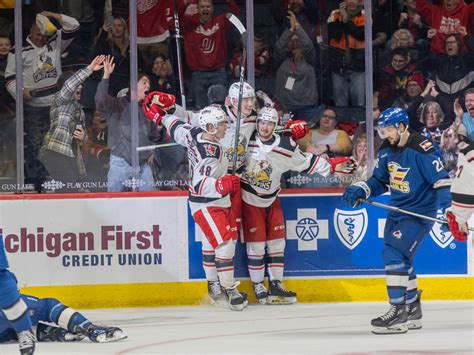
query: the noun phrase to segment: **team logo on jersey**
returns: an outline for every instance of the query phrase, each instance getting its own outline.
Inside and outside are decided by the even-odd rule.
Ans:
[[[318,240],[325,240],[329,239],[328,226],[328,220],[317,219],[317,208],[307,209],[303,209],[297,208],[297,220],[286,220],[287,239],[292,240],[298,240],[298,251],[311,251],[318,250]]]
[[[358,246],[366,234],[368,223],[368,217],[366,209],[352,211],[340,210],[336,208],[334,216],[334,226],[337,236],[344,246],[351,250]]]
[[[36,59],[36,69],[33,75],[33,78],[36,83],[44,79],[49,78],[57,78],[57,69],[53,65],[53,61],[51,57],[46,54],[40,54]]]
[[[271,174],[273,170],[272,166],[269,162],[265,160],[261,160],[256,163],[251,170],[244,173],[244,178],[253,186],[263,189],[268,190],[271,188],[272,180],[270,180]]]
[[[451,233],[446,231],[441,230],[441,224],[436,222],[430,232],[430,235],[434,242],[440,247],[444,249],[445,248],[453,241],[453,237]],[[443,213],[439,210],[438,209],[437,218],[438,219],[443,219],[444,217]]]
[[[430,140],[427,139],[420,143],[420,147],[425,151],[426,151],[430,150],[433,146]]]
[[[216,156],[217,148],[215,145],[209,144],[204,144],[203,146],[205,150],[206,156],[210,157],[214,157]]]
[[[245,156],[247,144],[247,139],[244,134],[239,134],[239,142],[237,146],[237,156],[238,166],[242,165],[245,159]],[[233,162],[233,156],[234,150],[233,146],[232,146],[225,151],[225,155],[229,162]]]
[[[410,170],[410,168],[403,168],[396,162],[392,161],[388,163],[388,168],[390,176],[390,188],[399,191],[403,193],[410,193],[410,185],[408,181],[404,181],[406,176]]]

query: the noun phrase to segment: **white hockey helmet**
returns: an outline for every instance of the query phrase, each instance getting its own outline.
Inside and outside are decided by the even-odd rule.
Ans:
[[[279,121],[279,115],[277,111],[277,110],[272,107],[262,107],[259,112],[257,116],[257,121],[261,120],[264,121],[271,122],[275,124],[275,126],[278,125]]]
[[[232,102],[238,102],[239,96],[240,83],[236,82],[231,85],[228,92],[228,95]],[[244,81],[243,86],[242,97],[243,99],[250,98],[255,98],[255,91],[254,89],[251,85]]]
[[[207,132],[213,134],[215,133],[215,131],[210,132],[208,129],[208,125],[210,124],[214,127],[214,131],[217,128],[218,123],[227,121],[227,117],[226,114],[219,105],[210,105],[201,110],[199,114],[199,124],[202,129]]]

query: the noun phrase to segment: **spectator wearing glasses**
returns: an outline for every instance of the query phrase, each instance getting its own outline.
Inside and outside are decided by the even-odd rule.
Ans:
[[[310,131],[305,137],[298,141],[298,143],[303,151],[313,153],[311,154],[318,155],[325,154],[329,156],[350,155],[352,148],[352,143],[348,134],[342,130],[336,129],[337,121],[337,114],[335,110],[331,108],[327,108],[323,112],[319,121],[319,128],[309,130]]]

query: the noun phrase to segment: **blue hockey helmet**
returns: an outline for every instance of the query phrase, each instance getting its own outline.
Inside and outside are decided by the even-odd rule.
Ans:
[[[399,123],[403,123],[407,127],[409,123],[409,118],[407,112],[402,108],[396,108],[389,108],[383,111],[379,117],[378,126],[381,128],[386,128],[390,126],[394,126],[397,128],[399,127]]]

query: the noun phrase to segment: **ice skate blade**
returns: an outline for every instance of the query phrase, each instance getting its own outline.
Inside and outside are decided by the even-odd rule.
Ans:
[[[407,333],[408,329],[407,327],[407,323],[400,323],[402,324],[398,324],[388,327],[378,327],[372,326],[372,333],[379,335],[384,334],[402,334]]]
[[[407,326],[408,330],[417,330],[422,328],[421,318],[417,320],[408,320],[407,322]]]
[[[258,303],[262,305],[266,305],[267,303],[267,298],[263,298],[259,299],[257,298]]]
[[[107,337],[107,334],[102,334],[96,337],[98,343],[106,343],[118,341],[126,339],[128,337],[123,333],[124,332],[120,330],[118,331],[114,331],[112,335]]]
[[[271,305],[282,305],[295,304],[297,301],[296,297],[284,297],[268,295],[266,304]]]
[[[214,299],[210,297],[211,306],[212,305],[216,307],[227,307],[228,303],[229,302],[225,299]]]
[[[247,307],[248,306],[248,302],[246,299],[242,304],[234,305],[230,305],[232,304],[228,303],[230,310],[235,311],[241,311]]]

